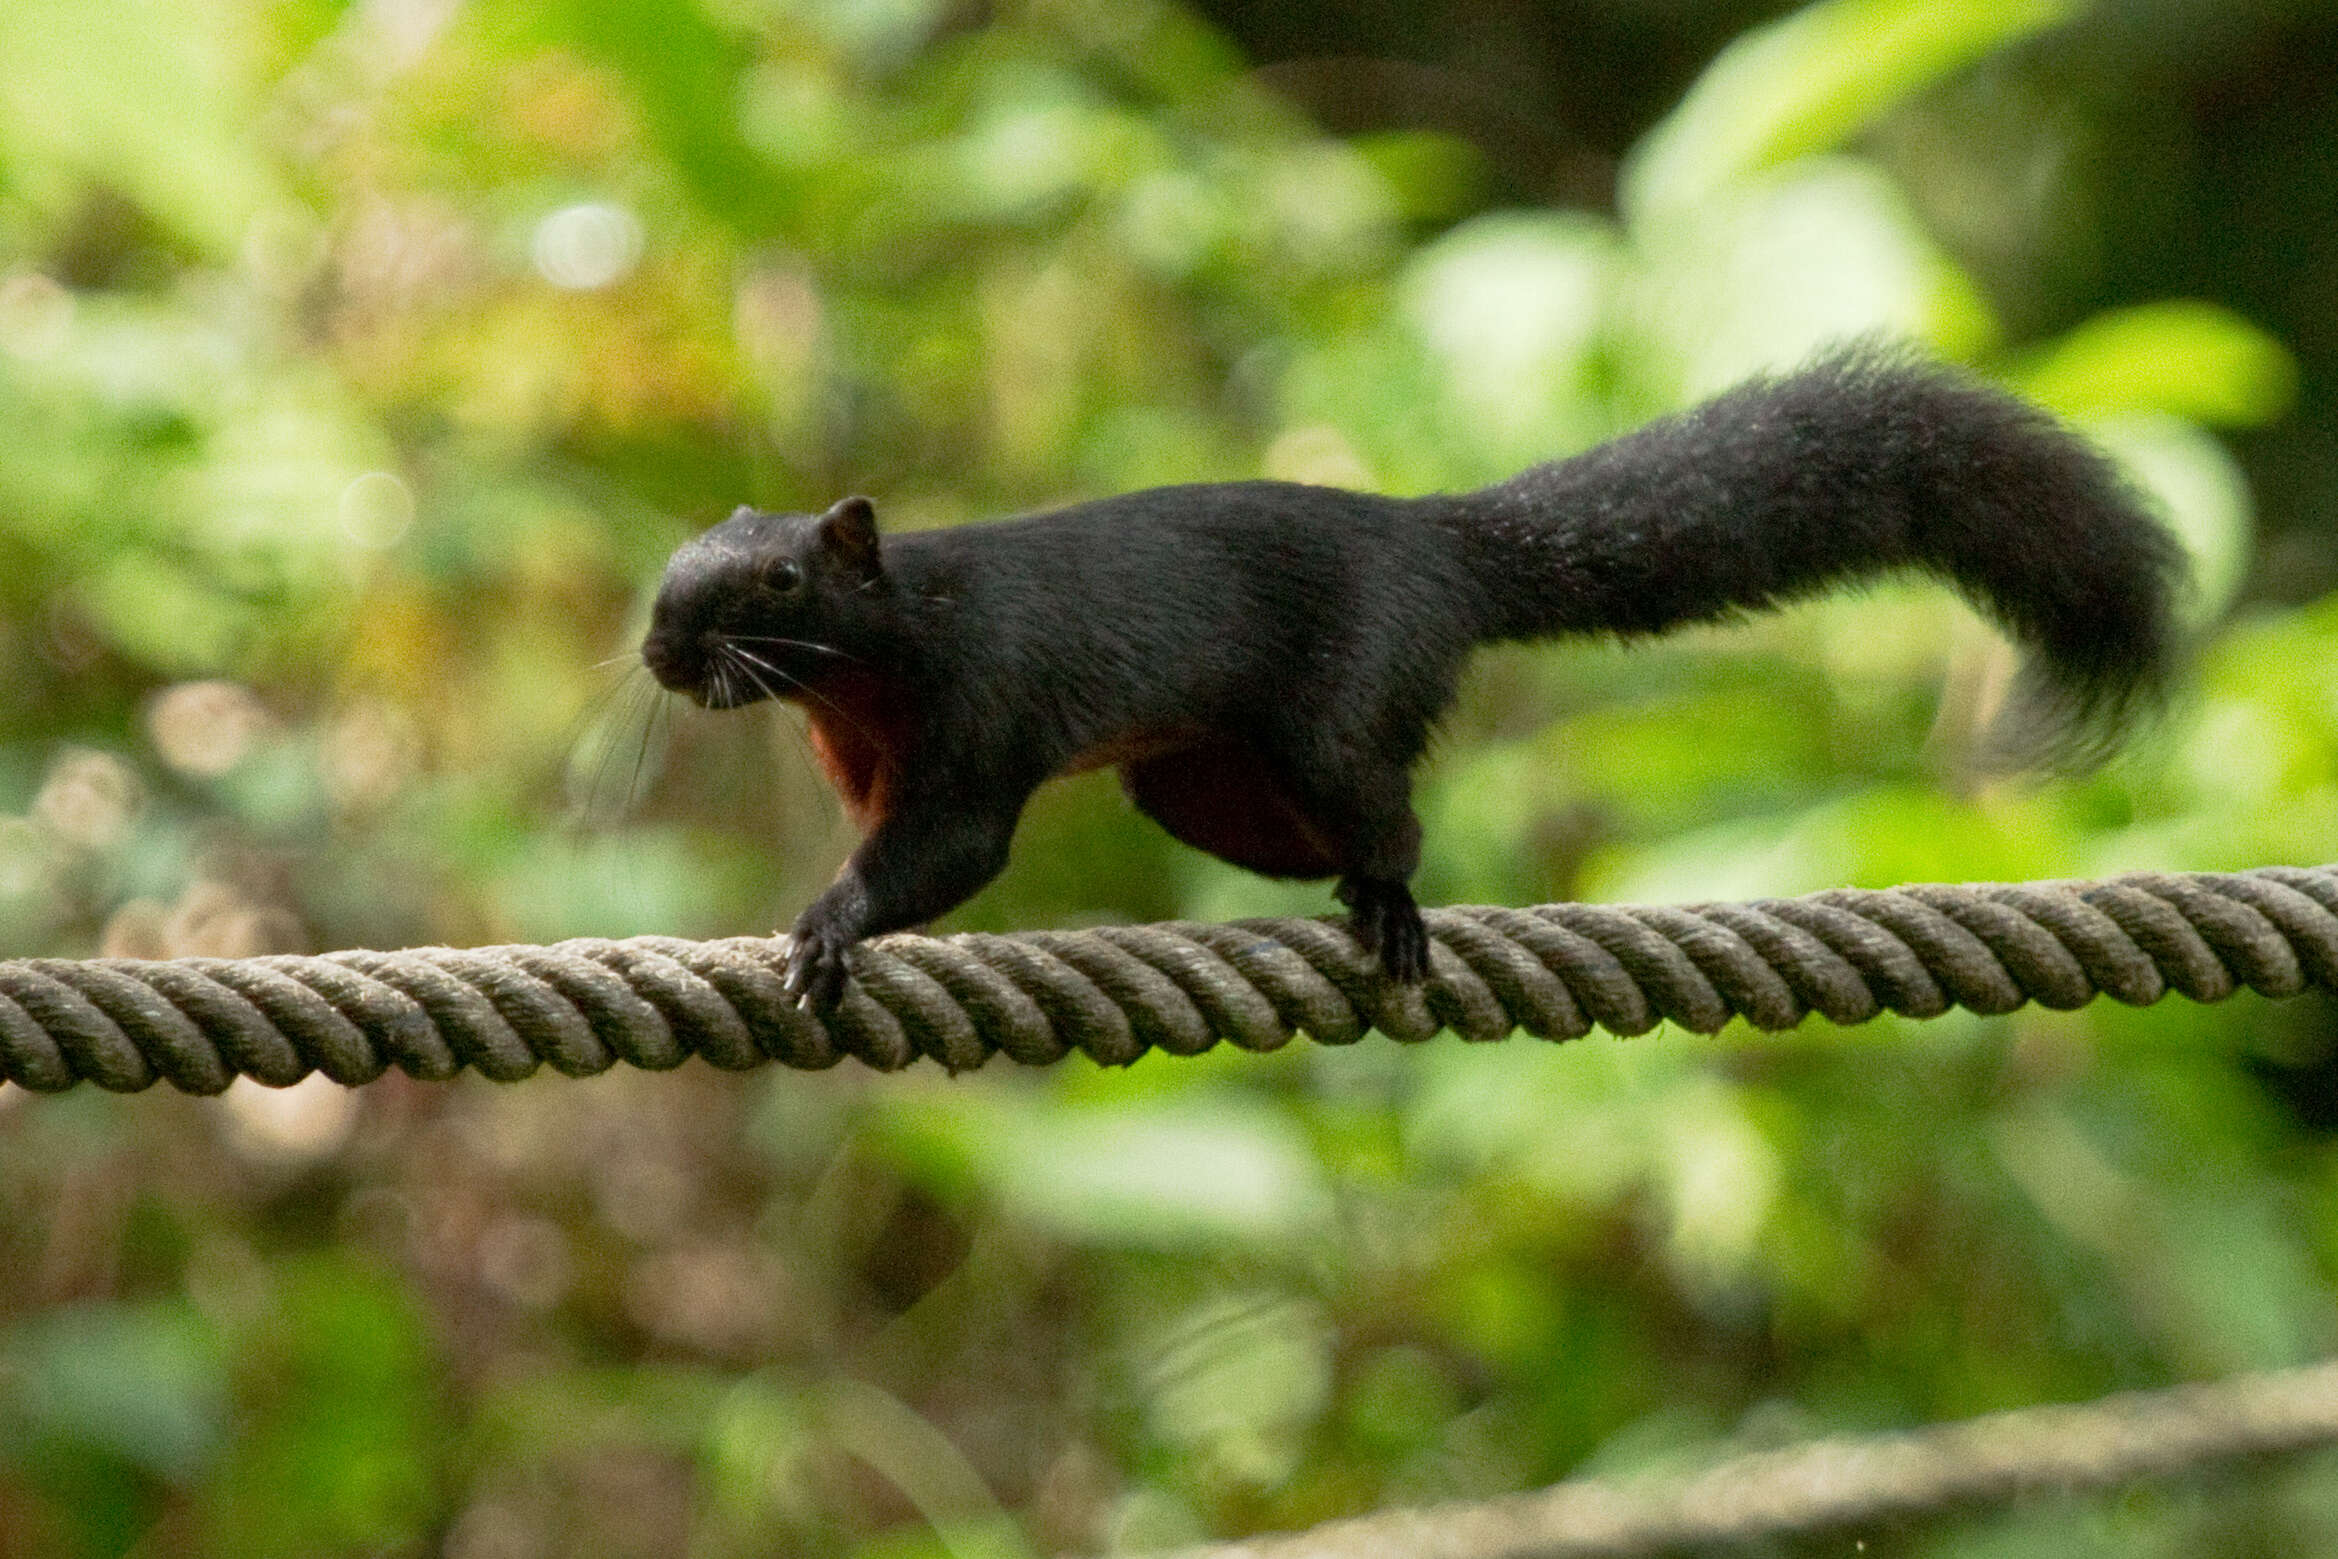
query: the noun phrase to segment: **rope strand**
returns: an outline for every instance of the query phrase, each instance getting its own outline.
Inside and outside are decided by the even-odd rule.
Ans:
[[[2078,1493],[2338,1443],[2338,1361],[2072,1404],[2039,1406],[1868,1438],[1834,1437],[1735,1457],[1693,1474],[1572,1480],[1526,1494],[1369,1514],[1290,1533],[1191,1548],[1158,1559],[1577,1559],[1734,1547],[2043,1494]]]
[[[956,1072],[999,1054],[1040,1066],[1080,1049],[1101,1065],[1125,1065],[1150,1050],[1193,1055],[1222,1040],[1263,1052],[1303,1033],[1324,1044],[1350,1044],[1372,1030],[1409,1043],[1449,1030],[1467,1040],[1645,1033],[1662,1021],[1707,1034],[1738,1017],[1766,1031],[1791,1027],[1811,1013],[1852,1025],[1886,1011],[1924,1019],[1958,1006],[1995,1015],[2028,1003],[2072,1009],[2101,995],[2142,1006],[2173,990],[2200,1001],[2338,987],[2338,867],[2273,867],[2233,874],[2133,874],[2102,881],[1831,890],[1796,899],[1676,906],[1465,907],[1430,911],[1431,977],[1422,987],[1391,986],[1338,922],[1292,919],[873,940],[854,953],[855,981],[826,1020],[794,1007],[780,985],[786,940],[581,939],[544,947],[440,948],[240,959],[0,961],[0,1080],[47,1092],[85,1081],[122,1092],[165,1082],[188,1093],[218,1093],[240,1075],[282,1086],[315,1071],[354,1086],[391,1069],[434,1080],[468,1068],[503,1082],[551,1068],[580,1077],[619,1063],[664,1070],[695,1054],[720,1067],[827,1068],[848,1057],[886,1071],[927,1057]]]

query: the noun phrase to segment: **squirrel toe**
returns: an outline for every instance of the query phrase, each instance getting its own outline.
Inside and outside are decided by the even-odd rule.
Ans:
[[[1350,906],[1352,930],[1365,951],[1376,954],[1388,978],[1400,984],[1417,984],[1427,977],[1429,962],[1429,937],[1417,904],[1404,883],[1379,879],[1352,879],[1342,884],[1338,896]]]

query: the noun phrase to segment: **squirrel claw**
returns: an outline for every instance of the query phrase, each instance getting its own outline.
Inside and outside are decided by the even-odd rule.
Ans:
[[[847,956],[850,943],[831,933],[799,926],[793,934],[783,978],[783,988],[800,1009],[823,1014],[833,1010],[841,998],[849,972]]]
[[[1353,932],[1366,952],[1376,953],[1387,976],[1398,984],[1418,984],[1427,978],[1429,963],[1429,937],[1419,909],[1404,883],[1373,879],[1353,879],[1341,885],[1338,896],[1350,907]]]

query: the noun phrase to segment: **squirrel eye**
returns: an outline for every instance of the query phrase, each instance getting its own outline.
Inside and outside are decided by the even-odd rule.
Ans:
[[[780,594],[794,594],[804,583],[804,575],[801,566],[792,558],[778,558],[764,565],[761,571],[761,580],[766,587]]]

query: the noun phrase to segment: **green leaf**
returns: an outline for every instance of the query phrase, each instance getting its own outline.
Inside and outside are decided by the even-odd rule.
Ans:
[[[838,1380],[820,1394],[820,1426],[830,1440],[882,1474],[931,1526],[931,1548],[922,1550],[952,1559],[1029,1559],[1031,1551],[1014,1522],[962,1451],[935,1425],[892,1394],[860,1381]]]
[[[2229,310],[2208,302],[2175,300],[2097,314],[2036,354],[2016,374],[2017,381],[2034,399],[2066,415],[2084,417],[2160,411],[2216,426],[2249,427],[2271,421],[2289,409],[2297,393],[2298,368],[2290,353],[2264,330]]]
[[[397,1551],[418,1541],[436,1503],[437,1461],[448,1427],[438,1412],[431,1343],[413,1296],[394,1278],[355,1258],[321,1254],[282,1267],[276,1310],[244,1336],[245,1425],[207,1491],[206,1525],[221,1539],[215,1551],[255,1556]]]
[[[719,855],[709,840],[668,827],[641,827],[596,834],[531,834],[493,884],[498,909],[514,937],[532,941],[555,941],[574,936],[625,936],[655,932],[681,934],[684,927],[709,935],[736,926],[745,906],[748,863]]]
[[[1015,1100],[999,1089],[962,1090],[889,1100],[884,1117],[900,1152],[935,1176],[972,1179],[1014,1215],[1066,1238],[1102,1245],[1170,1249],[1222,1247],[1228,1243],[1277,1247],[1321,1226],[1330,1209],[1322,1171],[1295,1127],[1284,1116],[1229,1097],[1130,1100],[1110,1106],[1065,1106]]]
[[[120,191],[185,239],[218,257],[233,254],[258,213],[290,204],[276,171],[251,144],[259,115],[252,63],[260,48],[259,28],[250,9],[203,5],[197,0],[156,0],[136,5],[87,5],[68,0],[10,0],[0,17],[0,159],[14,153],[47,176],[37,198],[67,208],[82,194],[65,171]]]
[[[2006,0],[2002,3],[1938,3],[1934,0],[1829,0],[1745,35],[1720,54],[1677,108],[1638,145],[1623,174],[1622,205],[1634,224],[1688,212],[1722,187],[1768,166],[1834,147],[1914,92],[2007,44],[2058,24],[2081,8],[2071,0]]]
[[[1300,1433],[1322,1416],[1332,1397],[1332,1338],[1324,1315],[1310,1302],[1270,1293],[1222,1295],[1197,1306],[1167,1326],[1146,1371],[1147,1417],[1160,1438],[1241,1481],[1268,1487],[1287,1479],[1298,1457]]]
[[[2192,423],[2164,414],[2123,415],[2093,425],[2090,431],[2151,495],[2192,558],[2192,588],[2183,605],[2194,622],[2212,622],[2231,606],[2245,579],[2253,553],[2255,511],[2245,474],[2216,438]]]
[[[33,1440],[106,1452],[155,1474],[182,1479],[196,1473],[213,1456],[225,1428],[226,1380],[215,1338],[183,1307],[95,1303],[55,1310],[28,1320],[0,1345],[0,1402],[13,1441]]]
[[[545,6],[520,6],[495,0],[476,8],[485,25],[519,40],[562,48],[617,74],[630,90],[631,105],[648,136],[668,159],[692,198],[735,230],[761,235],[775,223],[777,185],[769,169],[748,146],[739,124],[739,105],[753,50],[750,40],[722,26],[700,6],[624,0],[565,0]]]
[[[1582,214],[1510,213],[1480,217],[1449,232],[1411,258],[1402,290],[1411,323],[1442,371],[1447,391],[1457,403],[1456,427],[1484,446],[1490,471],[1504,472],[1581,447],[1605,431],[1603,411],[1591,393],[1618,261],[1618,241],[1610,224]]]
[[[1451,134],[1429,130],[1391,130],[1357,136],[1350,146],[1372,166],[1396,201],[1399,212],[1407,219],[1433,222],[1454,220],[1480,205],[1493,178],[1486,154],[1476,143]]]
[[[1875,334],[1921,340],[1951,359],[1969,358],[1996,341],[1998,322],[1976,285],[1928,233],[1899,186],[1874,164],[1845,154],[1813,157],[1708,195],[1691,221],[1668,227],[1662,244],[1642,244],[1630,311],[1650,348],[1635,367],[1644,375],[1668,360],[1679,366],[1667,400],[1694,401],[1718,392],[1752,373],[1795,366],[1829,343]]]

